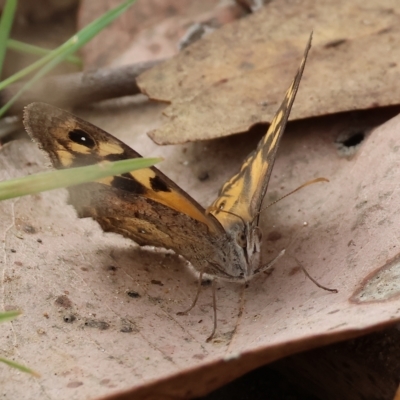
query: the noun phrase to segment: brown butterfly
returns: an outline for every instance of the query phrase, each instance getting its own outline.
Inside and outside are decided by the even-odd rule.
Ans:
[[[267,188],[280,139],[285,127],[301,79],[311,42],[310,36],[298,71],[270,125],[269,129],[256,148],[245,160],[239,172],[224,184],[217,199],[206,210],[171,180],[154,167],[136,171],[69,188],[70,200],[81,218],[90,217],[96,220],[105,231],[118,233],[133,240],[140,245],[149,245],[171,249],[189,261],[201,275],[206,274],[214,278],[236,281],[245,281],[272,264],[261,261],[262,233],[258,225],[261,207]],[[101,162],[141,157],[138,153],[105,131],[67,112],[43,103],[33,103],[25,108],[24,123],[29,134],[48,155],[54,167],[59,169],[89,165]]]

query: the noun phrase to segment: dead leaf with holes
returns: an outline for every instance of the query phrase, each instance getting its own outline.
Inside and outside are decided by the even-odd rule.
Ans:
[[[342,1],[337,2],[310,0],[295,2],[286,0],[271,2],[255,14],[225,26],[192,45],[177,56],[145,73],[137,80],[141,90],[152,99],[170,103],[164,111],[166,118],[163,125],[150,133],[151,139],[160,144],[181,143],[220,137],[246,131],[255,124],[261,122],[270,122],[300,60],[310,32],[314,31],[313,44],[291,119],[299,119],[352,110],[372,108],[400,103],[399,65],[400,51],[397,39],[400,35],[399,15],[395,12],[397,4],[394,0],[372,1],[366,6],[363,0]]]
[[[93,221],[77,219],[72,208],[66,205],[65,191],[52,192],[0,203],[0,230],[3,242],[0,267],[2,309],[22,309],[25,313],[16,320],[0,326],[0,346],[3,356],[23,362],[41,373],[42,379],[35,381],[2,366],[2,392],[19,399],[29,392],[33,398],[94,398],[102,395],[117,399],[128,398],[116,392],[125,391],[136,398],[183,398],[199,396],[261,365],[297,352],[359,335],[400,320],[399,286],[392,281],[399,269],[400,203],[398,198],[400,117],[396,117],[365,137],[351,156],[341,157],[335,143],[341,130],[337,118],[293,124],[283,138],[266,200],[266,204],[306,181],[321,175],[329,178],[331,183],[314,185],[282,201],[265,212],[261,226],[264,236],[263,259],[270,259],[284,248],[287,252],[270,275],[257,276],[246,289],[238,284],[219,282],[218,287],[218,335],[212,343],[204,343],[212,327],[212,304],[208,287],[202,292],[199,305],[187,316],[175,315],[190,304],[196,290],[196,280],[182,259],[170,253],[149,248],[140,248],[133,243],[116,235],[103,233]],[[143,105],[135,110],[107,105],[93,121],[146,155],[163,155],[167,160],[161,167],[174,180],[205,205],[211,202],[221,184],[239,165],[241,159],[256,146],[259,136],[247,135],[215,142],[157,148],[142,132],[156,123],[160,108]],[[25,140],[4,146],[0,155],[2,179],[40,170],[44,162],[35,146]],[[339,294],[328,293],[316,287],[299,269],[297,259],[319,283],[339,289]],[[207,172],[209,179],[200,179]]]

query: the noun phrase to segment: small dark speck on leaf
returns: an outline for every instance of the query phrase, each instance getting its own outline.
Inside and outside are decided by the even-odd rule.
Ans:
[[[83,385],[83,382],[77,381],[72,381],[74,382],[69,382],[67,385],[68,388],[76,388]]]
[[[219,86],[217,85],[223,84],[229,81],[228,80],[227,78],[226,78],[224,78],[220,80],[215,83],[214,86]]]
[[[120,332],[125,333],[130,333],[134,330],[133,329],[130,325],[125,325],[121,327]]]
[[[16,250],[15,249],[11,249],[9,250],[13,253],[16,253]]]
[[[129,290],[131,291],[127,291],[127,295],[132,298],[137,298],[141,297],[139,293],[135,291]]]
[[[43,239],[38,238],[37,241],[39,243],[43,243],[42,240]]]
[[[199,182],[200,181],[202,182],[208,180],[209,178],[209,173],[206,171],[204,171],[202,172],[198,175]]]
[[[67,309],[72,307],[72,303],[70,299],[65,295],[61,295],[60,297],[59,295],[55,301],[55,304],[64,308]]]
[[[239,65],[240,69],[248,71],[251,70],[253,70],[255,66],[254,64],[246,61],[244,61]]]
[[[345,39],[339,39],[328,42],[324,46],[326,49],[331,48],[337,47],[345,43],[346,43],[347,40]]]
[[[277,241],[282,238],[282,234],[277,231],[271,231],[267,236],[267,240],[273,242]]]
[[[300,267],[293,267],[290,271],[288,275],[291,276],[292,276],[298,273],[301,269]]]
[[[33,234],[36,233],[36,229],[31,225],[25,224],[27,225],[24,225],[22,229],[23,229],[23,231],[29,234]]]
[[[162,304],[163,300],[163,299],[159,297],[149,296],[148,297],[149,301],[154,304]]]
[[[391,27],[387,27],[385,28],[384,28],[377,32],[377,34],[384,34],[388,33],[392,31],[392,28]]]
[[[134,332],[135,333],[139,332],[139,330],[135,324],[136,323],[131,323],[130,321],[123,319],[121,320],[120,331],[122,333],[130,333]]]
[[[92,319],[90,319],[86,321],[84,325],[88,327],[100,329],[98,330],[107,330],[110,326],[107,322],[103,321],[96,320]]]

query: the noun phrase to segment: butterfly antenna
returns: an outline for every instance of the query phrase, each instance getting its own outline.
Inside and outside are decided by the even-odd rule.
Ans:
[[[299,266],[307,277],[318,287],[324,290],[329,291],[334,293],[338,293],[338,290],[336,289],[329,288],[321,284],[312,277],[305,268],[299,261],[295,256],[294,258]]]
[[[263,208],[254,216],[253,221],[257,217],[264,211],[268,208],[272,206],[285,198],[304,188],[305,187],[315,183],[322,182],[329,182],[329,180],[325,178],[321,177],[314,179],[307,182],[298,187],[292,191],[286,194],[280,198],[267,205],[267,206]]]
[[[244,226],[246,226],[246,224],[243,218],[239,215],[229,211],[221,209],[216,209],[220,212],[224,212],[231,215],[236,217],[241,220]],[[211,210],[207,211],[209,212],[213,211]]]

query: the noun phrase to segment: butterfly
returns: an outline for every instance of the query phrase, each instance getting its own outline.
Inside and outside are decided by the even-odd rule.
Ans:
[[[204,273],[213,278],[234,281],[246,281],[272,264],[261,261],[262,232],[259,227],[259,218],[263,200],[266,193],[279,142],[285,128],[300,82],[311,43],[311,35],[295,77],[271,123],[267,132],[254,151],[244,161],[239,171],[223,185],[216,200],[206,210],[176,184],[156,168],[151,167],[69,188],[69,202],[76,208],[79,218],[90,217],[97,221],[104,231],[117,233],[131,239],[140,245],[148,245],[170,249],[184,257],[200,273],[200,280]],[[24,109],[24,124],[28,133],[48,155],[53,166],[59,169],[89,165],[101,162],[141,157],[138,153],[116,138],[97,127],[65,111],[44,103],[32,103]],[[213,332],[210,338],[214,335],[216,327],[216,313]]]

